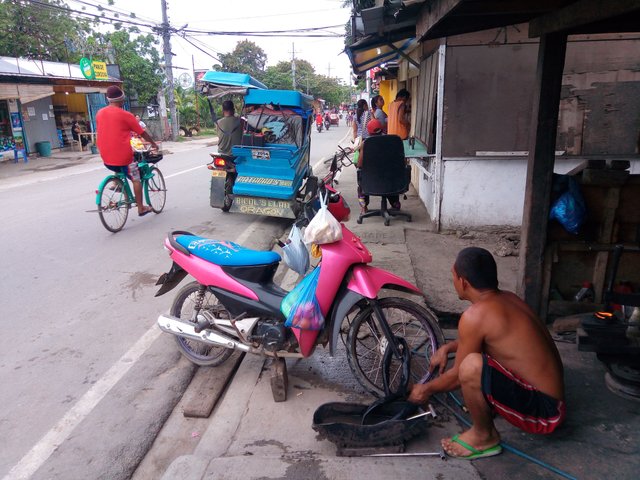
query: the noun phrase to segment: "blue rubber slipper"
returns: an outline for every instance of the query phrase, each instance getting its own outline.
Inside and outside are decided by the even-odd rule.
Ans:
[[[500,443],[486,449],[482,450],[477,449],[473,447],[465,442],[459,439],[459,435],[456,435],[451,438],[451,441],[456,443],[460,445],[471,452],[471,454],[463,456],[452,455],[447,452],[447,456],[458,459],[471,460],[493,456],[500,454],[502,450]]]

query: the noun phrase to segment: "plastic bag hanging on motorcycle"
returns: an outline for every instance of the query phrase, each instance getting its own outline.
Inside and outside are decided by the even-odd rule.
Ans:
[[[320,195],[320,208],[308,225],[305,230],[304,237],[305,243],[314,243],[318,245],[332,243],[342,239],[342,228],[340,224],[332,214],[328,210],[327,205],[329,193],[324,196]]]
[[[320,273],[320,266],[303,278],[303,279],[293,290],[286,295],[281,304],[281,311],[286,317],[285,327],[294,328],[304,330],[321,330],[324,326],[324,318],[315,294]]]
[[[308,270],[310,263],[309,253],[303,241],[300,229],[294,224],[289,234],[287,244],[282,247],[285,262],[288,267],[300,275],[304,275]]]

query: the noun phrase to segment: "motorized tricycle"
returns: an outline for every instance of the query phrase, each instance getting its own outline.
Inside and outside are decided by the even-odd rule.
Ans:
[[[310,151],[310,136],[314,121],[312,97],[290,90],[269,90],[248,75],[210,71],[202,79],[204,87],[213,99],[226,94],[241,94],[243,99],[242,115],[243,133],[241,144],[233,146],[231,155],[212,154],[213,160],[209,165],[211,173],[210,205],[224,211],[289,218],[295,219],[301,210],[303,200],[317,185],[317,179],[313,177],[309,161]]]

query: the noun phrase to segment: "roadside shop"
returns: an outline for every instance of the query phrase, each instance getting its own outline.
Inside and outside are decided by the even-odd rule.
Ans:
[[[52,148],[72,147],[81,150],[83,141],[72,138],[71,127],[73,122],[77,121],[83,133],[87,135],[89,144],[96,139],[91,136],[95,129],[95,115],[99,109],[106,105],[104,94],[110,85],[121,85],[118,66],[108,66],[102,62],[94,62],[84,59],[79,65],[11,57],[0,57],[0,156],[13,158],[17,160],[35,152],[45,155],[49,154]]]

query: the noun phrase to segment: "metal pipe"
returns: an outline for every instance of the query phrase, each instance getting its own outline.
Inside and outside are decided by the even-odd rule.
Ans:
[[[170,315],[160,315],[157,321],[158,325],[164,332],[202,342],[216,346],[221,346],[227,348],[240,350],[244,352],[252,352],[252,348],[224,335],[215,332],[209,329],[204,330],[199,333],[195,333],[195,325]]]

